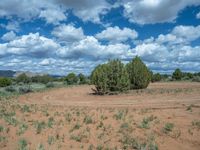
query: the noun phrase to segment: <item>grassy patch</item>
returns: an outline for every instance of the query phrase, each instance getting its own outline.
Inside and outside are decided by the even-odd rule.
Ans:
[[[163,126],[162,131],[166,134],[167,134],[173,130],[174,126],[174,124],[172,123],[166,123],[164,127]]]

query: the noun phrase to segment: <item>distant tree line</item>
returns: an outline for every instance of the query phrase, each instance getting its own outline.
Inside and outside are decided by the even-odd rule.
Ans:
[[[142,61],[139,57],[136,57],[126,65],[117,59],[115,60],[109,60],[108,63],[97,65],[99,66],[95,67],[90,76],[87,76],[81,73],[78,75],[72,72],[61,78],[55,78],[51,76],[47,75],[39,75],[31,77],[27,76],[24,72],[16,77],[17,78],[0,77],[0,87],[5,87],[9,86],[14,83],[17,84],[41,83],[46,85],[46,87],[54,87],[53,82],[57,81],[62,82],[67,85],[95,84],[94,90],[96,94],[114,94],[120,92],[126,92],[133,89],[142,89],[147,87],[150,82],[171,81],[191,81],[200,82],[200,72],[197,73],[183,72],[178,68],[170,75],[168,74],[153,73]]]

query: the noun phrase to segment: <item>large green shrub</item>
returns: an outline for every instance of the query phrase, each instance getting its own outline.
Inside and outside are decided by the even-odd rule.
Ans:
[[[94,83],[95,87],[95,93],[100,94],[105,94],[109,91],[108,88],[108,79],[107,70],[108,66],[105,64],[101,64],[103,65],[98,65],[93,71],[91,75],[91,81],[93,85]]]
[[[9,78],[1,77],[0,78],[0,87],[4,87],[8,86],[12,84],[12,82]]]
[[[75,73],[69,73],[65,78],[64,80],[66,81],[68,85],[70,85],[77,84],[78,80],[78,78]]]
[[[147,67],[137,55],[133,60],[126,65],[127,71],[129,75],[130,81],[130,85],[131,83],[130,88],[133,89],[142,89],[147,87],[151,79],[151,75],[150,71]]]
[[[172,77],[172,79],[177,80],[181,80],[181,79],[183,75],[180,69],[178,68],[173,72]]]
[[[124,92],[128,90],[129,90],[130,80],[129,82],[128,74],[123,64],[120,60],[111,60],[106,64],[98,65],[94,70],[92,73],[91,77],[91,81],[95,86],[95,87],[94,91],[98,94],[110,94],[120,92]]]

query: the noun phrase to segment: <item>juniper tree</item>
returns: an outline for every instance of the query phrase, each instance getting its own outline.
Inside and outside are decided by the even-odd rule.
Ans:
[[[150,71],[147,67],[137,55],[133,60],[126,65],[126,68],[129,75],[130,83],[130,88],[133,89],[142,89],[147,87],[151,79],[151,75]]]

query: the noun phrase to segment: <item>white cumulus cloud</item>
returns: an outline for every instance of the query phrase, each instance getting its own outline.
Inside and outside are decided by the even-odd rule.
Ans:
[[[200,5],[200,1],[198,0],[139,0],[135,1],[131,0],[122,0],[121,4],[124,8],[124,16],[128,18],[130,22],[132,22],[140,24],[150,24],[168,22],[174,22],[177,17],[179,12],[185,8],[185,7],[190,6],[197,5],[195,6]]]
[[[83,32],[83,29],[81,27],[77,28],[76,28],[72,25],[61,25],[56,27],[55,27],[53,31],[52,30],[52,35],[53,35],[59,39],[59,41],[64,42],[71,42],[69,43],[73,42],[78,41],[84,38],[85,36]]]
[[[133,40],[137,38],[138,37],[138,33],[133,29],[127,28],[126,27],[122,29],[118,28],[120,27],[114,26],[116,27],[109,27],[104,30],[100,33],[96,34],[96,38],[100,39],[101,40],[106,40],[112,43],[123,42],[127,41],[129,39]]]

